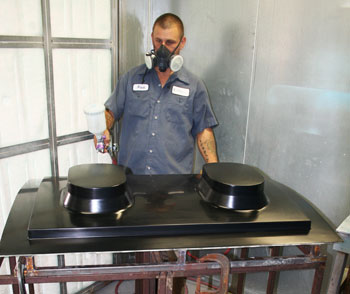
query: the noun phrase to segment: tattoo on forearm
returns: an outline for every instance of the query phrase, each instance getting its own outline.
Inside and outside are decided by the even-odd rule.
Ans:
[[[200,149],[201,149],[204,160],[207,162],[209,161],[209,157],[210,155],[215,156],[216,152],[216,148],[215,143],[213,140],[204,140],[200,139],[199,141],[200,145]]]
[[[205,130],[197,135],[197,140],[198,148],[202,156],[206,163],[213,162],[217,162],[218,160],[216,150],[216,144],[215,139],[213,133],[211,129],[205,129]]]
[[[200,149],[202,152],[203,157],[206,162],[208,162],[209,158],[208,153],[207,155],[207,150],[205,145],[208,145],[206,144],[202,140],[198,140],[200,141]]]

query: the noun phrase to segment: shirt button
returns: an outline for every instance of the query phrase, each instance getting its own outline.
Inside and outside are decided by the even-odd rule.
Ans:
[[[152,134],[152,136],[155,136],[156,135],[153,131]]]
[[[154,152],[152,151],[154,150],[149,150],[150,153]]]
[[[154,120],[155,118],[157,121],[158,117],[159,116],[154,116]]]
[[[157,100],[157,103],[160,103],[160,100]]]
[[[150,166],[146,166],[146,167],[149,171],[151,168]]]

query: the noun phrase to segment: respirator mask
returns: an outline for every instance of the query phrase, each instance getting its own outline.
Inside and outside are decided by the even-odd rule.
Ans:
[[[181,39],[178,45],[177,45],[175,49],[171,52],[163,45],[161,45],[159,49],[156,51],[152,50],[148,53],[145,54],[145,63],[148,69],[152,69],[154,67],[158,66],[158,67],[161,72],[165,72],[168,67],[172,70],[170,71],[176,72],[180,70],[183,64],[183,57],[174,53],[177,49],[181,43]]]

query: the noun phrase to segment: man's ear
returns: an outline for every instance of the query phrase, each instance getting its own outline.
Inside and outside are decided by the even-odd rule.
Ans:
[[[179,46],[179,49],[182,50],[183,49],[185,45],[187,40],[185,36],[183,36],[181,42]]]

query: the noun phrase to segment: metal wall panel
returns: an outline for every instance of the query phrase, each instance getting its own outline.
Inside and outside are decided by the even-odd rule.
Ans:
[[[251,102],[248,136],[245,161],[259,167],[272,177],[293,188],[309,199],[315,205],[337,226],[349,214],[350,200],[350,100],[350,8],[345,5],[345,1],[286,1],[280,1],[261,2],[259,13],[256,66]]]
[[[125,1],[119,1],[120,16],[119,23],[119,74],[125,73],[133,67],[142,63],[144,59],[144,54],[147,49],[147,37],[149,30],[148,18],[149,6],[148,1],[130,0]]]
[[[250,102],[248,132],[244,162],[257,166],[268,175],[292,188],[307,198],[336,227],[349,214],[350,200],[350,80],[350,1],[301,1],[273,0],[275,1],[260,1],[256,46],[254,75],[252,79],[252,90]],[[311,286],[309,282],[313,275],[312,271],[304,274],[293,272],[281,274],[277,292],[286,293],[305,293],[310,291]],[[334,253],[330,245],[327,249],[330,255]],[[327,274],[324,280],[324,290],[328,281]],[[328,263],[327,273],[333,264]],[[293,286],[298,284],[298,290]]]

